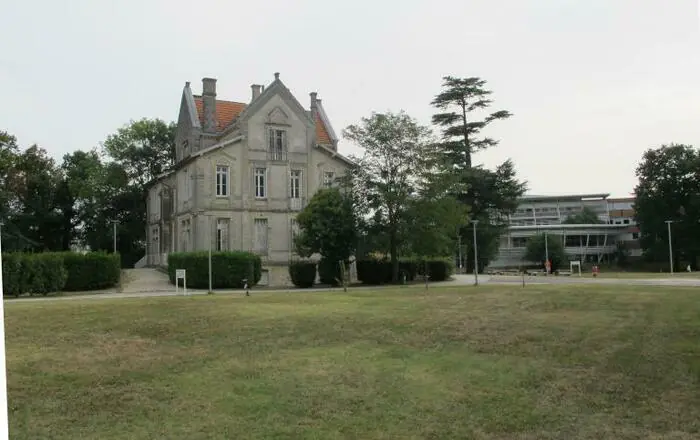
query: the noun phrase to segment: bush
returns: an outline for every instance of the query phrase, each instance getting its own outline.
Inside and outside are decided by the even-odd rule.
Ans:
[[[337,286],[342,278],[341,269],[338,261],[335,260],[335,259],[323,258],[318,262],[318,271],[320,282],[323,284],[334,286]]]
[[[315,281],[317,272],[316,267],[316,262],[300,260],[296,261],[290,262],[289,269],[290,278],[294,286],[302,288],[309,288],[313,286]]]
[[[64,263],[67,273],[67,279],[64,289],[66,291],[86,291],[103,289],[113,287],[119,283],[121,272],[120,254],[109,254],[105,252],[93,252],[84,254],[72,252],[66,252],[62,254]]]
[[[391,283],[392,279],[392,268],[390,260],[384,259],[380,260],[374,259],[368,259],[366,260],[360,260],[356,262],[358,280],[365,284],[375,285]],[[454,267],[453,263],[447,259],[428,259],[428,271],[431,281],[443,281],[448,279],[452,275]],[[418,259],[400,259],[399,264],[399,281],[403,280],[401,275],[406,274],[406,281],[410,282],[415,280],[417,276],[425,274],[425,261]]]
[[[435,282],[448,280],[454,271],[454,263],[449,259],[431,259],[427,261],[429,280]],[[425,264],[424,261],[420,273],[424,275]]]
[[[255,285],[260,281],[262,269],[261,258],[257,255],[247,252],[233,251],[235,252],[212,252],[212,288],[243,288],[245,283],[243,280],[248,279],[249,286]],[[176,269],[186,269],[187,288],[208,288],[209,284],[208,257],[208,252],[181,252],[168,254],[168,271],[170,282],[174,284]]]
[[[18,296],[26,293],[45,295],[52,292],[59,292],[64,288],[68,274],[64,266],[63,255],[59,253],[15,253],[3,255],[3,291],[5,296]]]

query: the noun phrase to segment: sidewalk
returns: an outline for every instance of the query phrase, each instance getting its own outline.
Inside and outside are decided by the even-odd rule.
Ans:
[[[5,298],[6,303],[23,302],[74,300],[111,299],[138,298],[152,298],[185,295],[181,286],[176,294],[174,285],[163,286],[161,282],[157,282],[152,285],[152,290],[135,291],[125,288],[123,292],[115,292],[113,288],[106,291],[96,292],[69,293],[65,295],[41,297]],[[291,286],[287,287],[255,287],[250,290],[250,295],[265,293],[290,293],[288,294],[315,292],[343,292],[343,287],[318,287],[303,289]],[[453,276],[451,280],[438,282],[430,282],[429,288],[449,287],[473,285],[473,276],[459,274]],[[416,288],[424,285],[419,283],[405,285],[384,285],[374,286],[357,285],[349,288],[347,292],[384,289]],[[214,295],[238,295],[245,296],[245,289],[214,289]],[[208,289],[187,289],[187,295],[208,295]],[[490,276],[479,276],[479,282],[488,283]],[[157,277],[152,277],[150,281],[155,281]],[[144,282],[141,286],[148,285]]]

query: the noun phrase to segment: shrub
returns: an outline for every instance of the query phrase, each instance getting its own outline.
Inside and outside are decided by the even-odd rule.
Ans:
[[[23,262],[22,258],[23,254],[17,253],[2,254],[3,292],[5,296],[18,296],[22,293],[21,282],[22,266]]]
[[[316,267],[316,263],[312,261],[299,260],[297,261],[290,262],[289,269],[290,278],[295,287],[308,288],[312,287],[315,281],[317,272]]]
[[[84,254],[72,252],[64,252],[63,257],[64,265],[67,272],[67,280],[64,289],[66,291],[84,291],[104,289],[117,285],[120,279],[121,271],[120,254],[109,254],[105,252],[93,252]]]
[[[357,274],[358,278],[362,283],[374,285],[390,283],[392,279],[392,268],[390,260],[384,259],[369,259],[357,261]],[[451,276],[454,270],[454,263],[449,259],[432,258],[427,260],[428,271],[431,281],[445,281]],[[416,280],[417,275],[423,276],[425,272],[426,261],[419,259],[400,259],[399,264],[399,282],[403,273],[406,275],[406,281],[410,282]]]
[[[339,262],[334,259],[326,258],[322,258],[318,264],[318,269],[319,279],[321,283],[329,285],[334,286],[338,285],[342,277],[341,270]]]
[[[212,288],[243,288],[245,283],[243,280],[248,279],[249,286],[255,285],[261,280],[262,264],[259,256],[248,252],[234,251],[232,252],[212,252]],[[176,269],[186,269],[187,288],[208,288],[209,284],[208,257],[208,252],[181,252],[168,254],[168,271],[170,282],[174,284]]]
[[[454,271],[454,263],[449,259],[431,259],[427,261],[429,280],[432,281],[444,281],[450,278]]]
[[[25,293],[45,295],[52,292],[60,292],[64,287],[67,277],[62,254],[58,253],[17,253],[3,255],[3,290],[5,295],[18,296]]]

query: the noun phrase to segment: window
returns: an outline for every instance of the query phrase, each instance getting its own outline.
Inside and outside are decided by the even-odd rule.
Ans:
[[[217,219],[216,232],[216,244],[215,246],[217,251],[221,251],[228,250],[228,229],[229,219]]]
[[[216,197],[224,197],[229,195],[229,167],[225,166],[217,165],[216,170]]]
[[[627,219],[623,220],[624,225],[625,224],[629,224],[630,223],[629,219]]]
[[[266,168],[256,168],[254,172],[254,176],[255,196],[257,198],[266,198]]]
[[[190,233],[190,220],[183,220],[181,223],[181,232],[182,236],[181,243],[182,251],[186,252],[189,251]]]
[[[334,173],[331,171],[326,171],[325,173],[324,171],[323,182],[323,186],[327,188],[331,187],[333,183],[334,179]]]
[[[635,232],[633,233],[632,234],[632,239],[635,240],[639,239],[639,233]],[[477,243],[478,245],[478,242]]]
[[[269,129],[269,149],[268,151],[270,160],[278,161],[282,161],[286,159],[286,134],[284,130],[276,129]]]
[[[254,251],[258,253],[267,254],[268,246],[268,223],[267,219],[256,218],[254,221]]]
[[[295,199],[301,198],[301,182],[302,174],[301,170],[292,170],[290,174],[290,198]]]

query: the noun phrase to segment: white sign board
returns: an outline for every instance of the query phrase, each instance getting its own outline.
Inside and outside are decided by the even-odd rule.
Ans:
[[[178,292],[178,282],[181,278],[182,280],[183,290],[183,294],[187,296],[186,277],[186,270],[184,269],[176,269],[176,278],[175,282],[176,292],[176,296]]]
[[[570,270],[573,276],[574,271],[574,267],[577,267],[578,269],[578,275],[580,278],[581,274],[581,262],[579,261],[571,261],[570,264]]]

